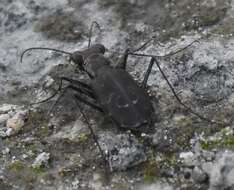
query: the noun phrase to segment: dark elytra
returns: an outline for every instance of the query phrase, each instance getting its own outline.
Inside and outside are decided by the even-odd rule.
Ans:
[[[104,57],[105,47],[100,44],[96,44],[85,50],[81,52],[74,53],[75,57],[72,57],[72,59],[76,64],[81,65],[85,65],[84,69],[89,75],[91,79],[90,86],[93,92],[98,104],[102,110],[116,122],[118,126],[126,129],[137,130],[142,130],[142,126],[146,125],[151,124],[153,109],[150,99],[149,95],[145,92],[145,86],[140,87],[133,79],[130,75],[125,69],[126,62],[119,62],[115,68],[110,66],[110,61]]]
[[[114,69],[108,66],[103,65],[99,68],[97,72],[97,76],[91,81],[91,85],[94,90],[95,94],[103,109],[119,126],[128,129],[132,129],[136,130],[143,126],[151,123],[151,117],[153,110],[150,99],[148,95],[144,89],[140,88],[132,78],[125,70],[119,69]]]

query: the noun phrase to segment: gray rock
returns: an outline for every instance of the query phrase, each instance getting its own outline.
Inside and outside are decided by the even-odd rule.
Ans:
[[[160,129],[158,130],[153,134],[152,139],[152,144],[158,148],[160,150],[165,149],[169,147],[174,143],[171,140],[171,138],[170,131],[166,129]]]
[[[82,121],[78,120],[74,123],[75,124],[64,126],[63,126],[61,130],[58,132],[54,134],[50,137],[50,140],[57,140],[68,139],[73,142],[78,142],[82,139],[80,138],[87,136],[90,132],[88,128]],[[56,121],[55,121],[51,122],[53,123],[54,122],[55,125]]]
[[[2,104],[4,105],[0,106],[0,137],[5,137],[10,136],[17,133],[21,130],[25,123],[28,111],[22,110],[19,106],[7,104]]]
[[[0,107],[0,114],[9,114],[9,112],[11,112],[15,110],[18,106],[17,105],[7,104],[2,104]]]
[[[136,189],[139,190],[174,190],[174,187],[166,183],[158,182],[157,183],[147,184],[141,185]]]
[[[103,44],[110,50],[106,56],[114,61],[125,48],[136,49],[153,35],[157,36],[156,40],[144,48],[142,52],[155,55],[163,55],[180,49],[209,32],[211,37],[204,38],[189,48],[167,59],[159,59],[162,68],[175,88],[175,90],[183,100],[196,110],[203,110],[202,114],[214,117],[219,117],[219,111],[231,119],[233,107],[234,97],[232,92],[234,87],[233,66],[234,55],[233,24],[234,6],[233,0],[209,0],[199,1],[182,0],[178,1],[128,0],[91,0],[87,1],[83,0],[2,0],[0,6],[0,103],[22,103],[37,102],[38,99],[42,100],[49,95],[44,88],[52,92],[57,83],[56,77],[64,76],[78,78],[83,75],[79,73],[66,72],[62,69],[57,73],[53,65],[69,65],[71,71],[75,71],[71,64],[58,54],[42,51],[32,51],[27,53],[24,58],[23,63],[19,64],[20,53],[24,50],[31,47],[50,47],[71,52],[87,47],[88,39],[88,29],[92,21],[98,21],[103,31],[93,30],[92,44],[99,42]],[[160,149],[162,162],[167,151],[174,152],[176,156],[181,152],[189,151],[188,154],[181,154],[184,160],[184,164],[191,168],[195,166],[193,177],[195,183],[204,183],[204,171],[211,179],[210,189],[214,189],[232,186],[233,176],[232,166],[228,160],[223,161],[223,168],[219,166],[222,155],[218,158],[214,153],[190,150],[189,141],[192,135],[197,133],[198,136],[209,127],[207,123],[190,121],[185,126],[185,131],[181,130],[181,121],[172,120],[177,113],[187,119],[187,113],[179,108],[179,104],[172,99],[172,95],[168,90],[168,86],[154,64],[148,83],[153,95],[160,97],[157,109],[160,120],[155,134],[150,134],[153,139],[153,156],[158,156]],[[86,125],[78,122],[76,126],[70,126],[71,119],[67,118],[62,125],[58,124],[53,128],[54,134],[45,138],[52,140],[65,141],[66,147],[61,150],[54,141],[54,145],[52,167],[41,176],[35,176],[35,182],[21,176],[26,173],[20,171],[18,175],[5,176],[5,184],[12,184],[4,189],[29,189],[33,186],[34,190],[45,189],[90,189],[89,185],[93,170],[92,165],[98,166],[98,163],[89,163],[90,151],[81,151],[87,147],[95,148],[87,141],[90,132],[85,129]],[[103,149],[108,152],[108,160],[113,170],[124,170],[146,160],[144,148],[132,134],[116,134],[100,132],[100,141]],[[47,142],[40,132],[40,121],[34,124],[20,136],[12,137],[6,140],[0,138],[0,148],[7,151],[5,143],[11,152],[0,159],[0,175],[5,175],[7,166],[10,162],[9,158],[23,158],[31,165],[34,160],[30,158],[41,153],[37,151],[39,144],[44,152],[49,152]],[[55,170],[71,159],[71,152],[75,155],[80,154],[83,159],[88,161],[74,174],[77,179],[73,180],[70,172],[66,178],[59,178]],[[127,70],[139,83],[143,79],[149,60],[129,56]],[[8,136],[14,128],[5,129],[6,121],[15,114],[15,110],[7,106],[0,109],[0,132],[0,136]],[[123,172],[115,172],[117,179],[108,189],[127,189],[125,184],[133,184],[134,180]],[[170,185],[157,183],[143,185],[140,189],[173,189]],[[223,98],[227,98],[227,102],[221,102],[218,108],[214,103],[210,110],[210,103]],[[65,113],[73,118],[80,120],[75,109]],[[142,173],[134,169],[130,171],[142,181]],[[176,179],[176,175],[168,175],[172,178],[165,177],[168,182],[181,181]],[[65,110],[71,106],[61,101],[61,108]],[[45,77],[54,72],[55,86],[52,79]],[[92,118],[92,112],[88,107],[86,114]],[[193,130],[188,136],[186,132],[188,126]],[[228,38],[224,38],[220,35],[213,36],[214,33],[224,35]],[[226,108],[226,103],[230,106],[230,113]],[[97,115],[97,122],[103,115]],[[72,146],[72,150],[64,150]],[[77,164],[71,160],[72,166]],[[42,108],[47,111],[44,103]],[[179,137],[183,140],[178,143]],[[64,96],[67,101],[71,99]],[[19,124],[16,131],[21,128]],[[197,129],[198,124],[202,130]],[[43,85],[43,80],[48,82]],[[48,175],[48,179],[43,178]],[[186,139],[182,139],[185,135]]]
[[[208,182],[208,176],[206,172],[201,169],[201,168],[196,166],[193,170],[192,173],[192,175],[191,175],[193,179],[196,183],[200,183],[199,184]]]
[[[47,165],[50,158],[50,153],[43,152],[39,154],[36,158],[32,165],[33,168],[39,168],[44,166]]]
[[[111,169],[114,170],[125,170],[128,168],[135,166],[140,163],[146,160],[146,155],[145,155],[143,146],[138,141],[135,137],[135,136],[129,133],[125,134],[120,134],[116,135],[116,134],[109,132],[105,132],[107,133],[100,134],[99,137],[99,142],[101,146],[101,147],[105,152]]]
[[[210,179],[210,185],[209,190],[222,190],[230,188],[234,188],[234,152],[228,151],[224,151],[226,152],[219,152],[217,155],[216,161],[213,164],[211,168],[208,172]]]
[[[8,135],[12,135],[15,134],[20,131],[25,124],[25,123],[27,116],[28,112],[27,111],[19,110],[13,117],[8,119],[6,123],[6,126],[8,129],[12,129],[12,132]]]

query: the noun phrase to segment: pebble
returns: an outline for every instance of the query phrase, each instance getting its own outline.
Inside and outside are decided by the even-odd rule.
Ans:
[[[17,106],[16,105],[8,104],[4,104],[0,106],[0,114],[5,114],[16,109]]]
[[[21,130],[25,123],[27,116],[27,111],[21,111],[17,112],[14,116],[7,120],[6,124],[7,130],[7,132],[6,132],[8,136],[15,134]]]
[[[192,177],[195,182],[200,184],[204,183],[208,181],[208,177],[207,173],[204,172],[201,168],[196,166],[193,170],[192,173]]]
[[[103,151],[108,153],[107,154],[109,165],[112,171],[121,170],[125,170],[132,167],[137,165],[145,161],[146,157],[143,146],[136,138],[134,135],[130,134],[117,134],[117,135],[111,132],[105,132],[107,133],[100,134],[99,137],[99,143]]]
[[[225,152],[220,152],[217,154],[215,162],[212,164],[212,168],[208,171],[207,171],[210,177],[210,189],[214,190],[227,189],[233,189],[234,187],[234,152],[230,151],[223,151]]]
[[[1,114],[0,117],[0,126],[2,123],[2,125],[10,118],[9,114]]]
[[[5,155],[10,153],[10,150],[7,146],[3,151],[2,149],[2,154]]]
[[[42,166],[47,164],[50,158],[50,153],[43,152],[37,156],[33,164],[32,165],[33,168],[37,168],[40,167],[38,168],[42,167]]]

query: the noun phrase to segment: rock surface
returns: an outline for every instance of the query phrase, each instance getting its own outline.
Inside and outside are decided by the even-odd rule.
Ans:
[[[134,0],[88,0],[14,0],[1,0],[0,5],[0,143],[0,190],[43,189],[79,189],[83,190],[96,189],[122,189],[183,189],[233,189],[233,165],[234,135],[233,128],[234,98],[233,91],[234,85],[233,68],[234,48],[234,25],[234,0],[202,0],[196,1],[186,0],[174,1],[146,0],[142,1]],[[228,126],[206,122],[196,117],[177,102],[156,65],[154,65],[148,83],[148,90],[152,97],[152,101],[155,108],[155,123],[151,126],[151,130],[138,134],[121,130],[101,114],[82,104],[80,105],[94,131],[98,135],[102,149],[106,154],[110,165],[114,171],[108,175],[105,172],[105,167],[99,151],[88,128],[88,124],[75,102],[71,90],[64,94],[53,107],[56,97],[43,104],[30,104],[45,100],[55,93],[59,85],[59,77],[66,76],[88,83],[89,79],[64,55],[50,51],[36,50],[27,52],[20,63],[21,52],[30,47],[48,47],[72,52],[86,48],[88,44],[90,23],[97,21],[101,27],[101,31],[95,28],[92,37],[92,43],[102,43],[109,51],[105,54],[115,64],[126,48],[135,49],[154,36],[153,40],[138,53],[157,55],[162,68],[180,98],[195,111],[212,121],[229,123]],[[129,56],[127,70],[137,82],[142,81],[150,59],[142,57]],[[159,57],[168,54],[172,54],[180,49],[184,50],[170,56]],[[182,49],[196,40],[200,41]]]

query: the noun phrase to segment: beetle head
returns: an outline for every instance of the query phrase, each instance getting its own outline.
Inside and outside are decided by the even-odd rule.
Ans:
[[[87,49],[86,49],[82,51],[77,51],[73,53],[72,52],[71,59],[77,66],[78,64],[79,69],[84,71],[84,67],[83,65],[85,64],[86,60],[87,59],[91,56],[97,54],[104,54],[106,49],[105,48],[102,44],[97,44],[93,45]]]
[[[101,44],[94,44],[96,45],[92,45],[89,49],[93,49],[91,50],[95,52],[92,53],[99,53],[104,54],[106,50],[105,46]]]
[[[75,52],[71,54],[73,55],[70,56],[70,60],[74,62],[78,67],[80,70],[84,71],[84,66],[83,68],[84,63],[84,59],[82,55],[82,52],[78,51]]]

